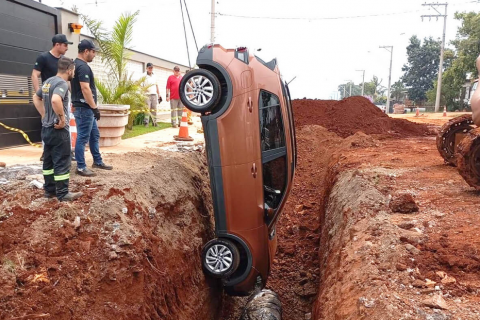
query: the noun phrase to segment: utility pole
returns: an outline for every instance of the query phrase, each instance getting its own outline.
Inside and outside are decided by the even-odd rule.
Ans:
[[[211,37],[210,42],[213,44],[215,41],[215,1],[217,0],[211,0]]]
[[[364,84],[365,70],[357,70],[355,71],[362,72],[363,72],[362,81],[362,91],[361,95],[364,96]]]
[[[438,112],[440,107],[441,93],[442,80],[443,68],[444,53],[445,43],[446,28],[447,14],[447,9],[448,3],[430,3],[428,4],[426,3],[421,6],[429,6],[435,10],[439,14],[435,15],[422,15],[421,17],[423,22],[423,18],[428,18],[431,20],[432,16],[438,20],[439,16],[444,18],[444,24],[440,54],[440,59],[438,76],[437,85],[437,89],[435,105],[435,112]],[[445,6],[445,13],[443,16],[435,7],[438,6]]]
[[[386,114],[390,113],[389,112],[390,100],[391,79],[392,66],[393,54],[393,46],[380,46],[380,48],[384,48],[385,49],[391,53],[390,62],[389,77],[388,82],[387,101],[386,110]]]
[[[344,84],[344,98],[346,98],[346,88],[347,84],[350,84],[349,95],[350,96],[351,96],[352,80],[343,80],[347,83]]]

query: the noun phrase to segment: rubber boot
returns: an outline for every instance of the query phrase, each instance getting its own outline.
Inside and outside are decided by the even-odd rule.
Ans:
[[[44,175],[44,182],[45,180],[44,186],[44,190],[45,192],[44,197],[47,198],[52,198],[56,196],[56,183],[54,180],[54,175],[52,174],[50,175]]]
[[[83,196],[83,193],[81,192],[68,192],[60,201],[64,202],[65,201],[73,201]]]

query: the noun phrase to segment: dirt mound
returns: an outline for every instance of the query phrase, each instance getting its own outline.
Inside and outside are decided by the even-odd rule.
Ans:
[[[432,134],[427,125],[414,123],[401,119],[394,119],[385,114],[368,100],[362,97],[351,97],[340,101],[332,100],[312,100],[306,99],[298,100],[294,100],[293,104],[296,126],[313,125],[318,125],[322,126],[344,138],[354,134],[359,131],[369,134],[383,134],[401,136],[420,136]]]
[[[0,319],[18,319],[43,318],[60,320],[67,319],[212,319],[218,316],[222,301],[222,291],[218,283],[205,278],[201,269],[200,254],[202,245],[213,236],[212,206],[205,157],[198,153],[164,153],[143,152],[106,157],[116,169],[91,179],[72,175],[71,190],[82,191],[87,195],[72,204],[44,199],[42,190],[29,187],[27,181],[0,186],[0,308]]]

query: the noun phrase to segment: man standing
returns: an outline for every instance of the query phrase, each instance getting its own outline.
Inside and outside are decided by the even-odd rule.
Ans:
[[[159,89],[156,79],[153,73],[153,63],[147,63],[147,72],[142,76],[146,77],[145,84],[148,88],[147,89],[147,104],[149,108],[152,115],[152,120],[153,126],[157,126],[156,112],[157,110],[157,102],[160,96]],[[149,124],[149,115],[145,113],[144,124],[147,128]]]
[[[64,34],[56,34],[52,39],[53,46],[51,50],[43,53],[38,56],[33,69],[31,78],[33,83],[34,91],[37,92],[40,86],[39,83],[39,77],[41,77],[42,84],[48,79],[55,76],[57,73],[57,68],[59,59],[67,52],[69,44],[73,44],[73,42],[69,42]],[[43,152],[40,161],[43,161],[44,157]]]
[[[183,106],[180,99],[179,92],[179,88],[182,78],[179,67],[175,65],[174,69],[174,74],[170,76],[167,81],[166,92],[166,102],[170,101],[171,111],[171,119],[172,127],[177,127],[177,119],[178,121],[178,125],[180,125],[181,118],[183,110]]]
[[[89,146],[94,162],[92,167],[100,169],[111,170],[114,168],[105,164],[102,159],[99,149],[99,142],[100,134],[98,129],[97,122],[100,118],[100,113],[97,107],[97,93],[93,73],[90,67],[87,63],[92,62],[98,49],[91,40],[83,39],[78,46],[78,56],[75,61],[76,71],[76,75],[71,82],[73,111],[76,120],[77,128],[77,139],[75,149],[77,164],[76,174],[89,177],[97,175],[87,168],[85,161],[85,147],[88,141]]]
[[[61,57],[58,61],[58,72],[55,76],[45,80],[42,86],[33,97],[34,104],[42,118],[42,140],[44,143],[44,150],[43,173],[45,181],[44,187],[46,198],[52,198],[56,196],[60,201],[72,201],[79,198],[83,195],[81,192],[73,193],[69,192],[69,182],[71,162],[70,151],[69,121],[68,98],[68,82],[73,78],[75,71],[74,61],[66,57]]]

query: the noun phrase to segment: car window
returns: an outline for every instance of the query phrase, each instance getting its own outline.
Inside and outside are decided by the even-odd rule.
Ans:
[[[259,99],[259,112],[260,124],[263,173],[264,206],[266,221],[268,225],[275,221],[277,214],[277,209],[284,195],[287,179],[287,156],[285,144],[285,134],[279,97],[267,91],[261,91]]]
[[[268,207],[273,209],[277,208],[280,202],[284,192],[286,181],[286,156],[282,156],[280,157],[268,162],[263,165],[263,179],[264,187],[265,203]]]
[[[260,95],[259,107],[259,111],[261,135],[261,147],[262,151],[266,151],[283,147],[285,147],[285,136],[279,99],[275,95],[265,91],[262,91]]]

